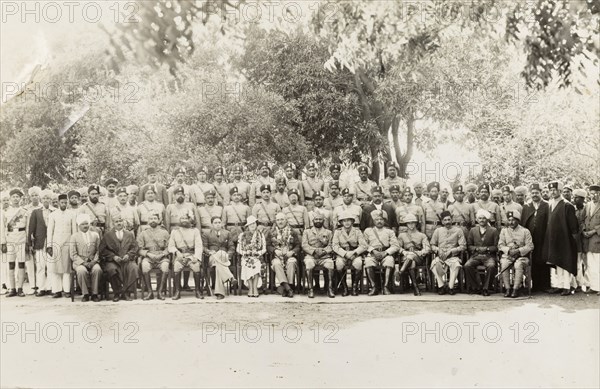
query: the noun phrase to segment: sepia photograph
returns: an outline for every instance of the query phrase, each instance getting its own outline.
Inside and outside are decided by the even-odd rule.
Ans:
[[[0,337],[0,388],[600,388],[600,0],[0,0]]]

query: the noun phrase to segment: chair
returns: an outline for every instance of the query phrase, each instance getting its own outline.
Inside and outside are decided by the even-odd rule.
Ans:
[[[523,285],[527,287],[528,291],[528,298],[531,298],[532,282],[532,277],[531,273],[532,269],[532,251],[526,255],[529,260],[529,264],[525,268],[524,276],[525,278]],[[503,278],[499,277],[497,281],[501,292],[506,287],[503,283]],[[512,267],[507,271],[509,271],[511,280],[514,280],[515,271],[514,273],[514,267]],[[498,274],[500,274],[501,267],[499,263],[499,270]]]

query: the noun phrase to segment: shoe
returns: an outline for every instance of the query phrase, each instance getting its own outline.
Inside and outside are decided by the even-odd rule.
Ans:
[[[95,294],[93,294],[91,300],[94,302],[99,302],[100,300],[99,296]]]
[[[221,300],[224,299],[224,295],[218,294],[216,296],[217,300]]]
[[[488,290],[489,289],[483,289],[482,294],[484,296],[490,296],[490,294]]]
[[[308,298],[314,298],[314,291],[312,288],[308,290]]]
[[[512,292],[510,297],[513,298],[515,298],[519,297],[519,290],[518,288],[514,288]]]
[[[58,293],[54,293],[52,296],[52,298],[62,298],[62,292],[56,292]]]
[[[450,288],[452,289],[449,289],[449,293],[450,295],[454,295],[456,294],[456,290],[454,288]]]
[[[292,290],[291,289],[287,291],[287,297],[289,298],[293,298],[294,296],[294,294]]]
[[[446,286],[443,286],[438,288],[438,295],[445,295],[446,293]]]
[[[238,283],[237,279],[233,278],[230,281],[231,287],[234,289],[238,287]]]
[[[84,302],[88,302],[90,299],[89,294],[88,296],[87,294],[83,296],[81,301]]]
[[[509,288],[507,288],[505,293],[504,296],[506,298],[511,297],[511,289]]]
[[[154,295],[153,292],[149,292],[151,293],[149,294],[145,296],[144,296],[143,300],[145,301],[152,300],[154,299]]]
[[[22,288],[19,288],[17,292],[17,296],[20,297],[24,297],[26,296]]]
[[[567,296],[571,294],[570,290],[568,289],[563,289],[563,291],[559,294],[562,296]]]
[[[119,294],[117,293],[115,293],[113,298],[112,300],[113,302],[117,302],[121,299]]]
[[[332,288],[330,287],[329,286],[327,293],[328,297],[331,298],[335,298],[335,293],[334,293]]]
[[[6,296],[7,297],[12,297],[17,296],[17,294],[16,289],[13,288],[11,289],[10,290]]]
[[[383,295],[391,295],[391,293],[386,285],[385,287],[384,285],[383,291]]]
[[[44,290],[40,291],[36,291],[34,294],[35,297],[42,297],[46,295],[46,291],[42,291]]]
[[[368,296],[374,296],[378,294],[378,290],[376,288],[372,288],[370,292],[369,291]]]

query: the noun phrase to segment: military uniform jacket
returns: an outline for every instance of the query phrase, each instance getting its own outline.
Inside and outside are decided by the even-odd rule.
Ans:
[[[379,207],[373,203],[365,204],[362,210],[361,225],[360,229],[364,231],[367,227],[374,227],[375,225],[373,218],[374,212],[378,210],[383,211],[385,223],[385,227],[392,228],[397,228],[396,213],[393,204],[390,202],[383,202]]]
[[[314,194],[317,191],[324,191],[324,182],[322,179],[314,178],[307,177],[307,179],[302,181],[302,186],[305,200],[313,200]]]
[[[181,217],[186,214],[191,214],[192,218],[191,223],[194,224],[198,219],[196,207],[191,203],[184,203],[182,204],[177,203],[168,205],[165,214],[165,225],[168,231],[171,231],[175,227],[179,226]]]
[[[289,206],[290,202],[287,193],[283,192],[283,193],[276,191],[272,196],[272,201],[276,202],[282,209]],[[263,200],[260,200],[260,199],[255,202],[257,203]]]
[[[149,183],[145,184],[141,187],[137,197],[137,203],[140,204],[145,201],[145,197],[147,189],[152,185],[156,194],[155,201],[161,203],[165,208],[169,203],[169,197],[166,186],[157,182],[153,184]]]
[[[241,201],[246,204],[248,204],[250,195],[251,188],[251,184],[245,181],[241,180],[239,181],[234,181],[230,183],[229,184],[229,189],[236,187],[238,188],[238,193],[242,196],[242,200]]]
[[[387,177],[381,181],[380,186],[382,186],[384,199],[391,199],[390,188],[393,185],[398,185],[400,189],[400,193],[402,193],[405,187],[405,180],[397,176],[393,180],[389,177]]]
[[[117,197],[118,196],[101,196],[98,203],[102,203],[105,205],[106,209],[107,210],[119,204]],[[82,207],[86,206],[83,203],[81,207]],[[88,202],[86,204],[90,202],[88,200]],[[92,220],[94,219],[92,216]]]
[[[138,216],[138,220],[141,225],[147,225],[148,221],[149,215],[155,213],[159,215],[159,224],[163,224],[164,219],[165,215],[165,206],[161,202],[155,201],[151,202],[147,201],[144,201],[137,206],[136,209]]]
[[[330,196],[329,196],[325,198],[324,203],[324,207],[329,210],[332,211],[337,207],[343,204],[344,204],[342,196],[338,196],[334,198]]]
[[[358,228],[351,227],[349,233],[345,228],[341,228],[334,231],[332,243],[332,249],[338,256],[343,257],[350,251],[356,250],[356,254],[360,255],[367,250],[368,246],[363,234]]]
[[[307,209],[303,206],[298,204],[294,205],[290,205],[282,209],[282,211],[286,216],[289,225],[293,228],[306,228],[309,226],[310,222]]]
[[[518,249],[522,258],[535,249],[530,231],[519,225],[516,228],[506,227],[501,230],[498,243],[499,250],[506,255],[512,249]]]
[[[333,177],[329,177],[324,181],[324,185],[323,194],[326,198],[330,197],[330,190],[329,183],[333,181]],[[340,193],[344,188],[348,188],[352,191],[354,190],[353,186],[351,189],[350,186],[345,179],[342,179],[340,175],[340,179],[338,180]]]
[[[216,193],[216,198],[218,205],[227,206],[230,202],[230,196],[229,189],[230,189],[228,184],[224,182],[219,183],[215,181],[214,183],[213,181],[213,186],[215,187]]]
[[[339,221],[339,214],[344,211],[348,212],[354,216],[354,227],[360,228],[362,216],[362,209],[359,205],[352,203],[348,205],[344,203],[333,210],[332,216],[332,220],[334,228],[342,227]]]
[[[29,244],[28,240],[26,239],[27,233],[26,231],[28,223],[28,213],[26,209],[22,207],[14,207],[11,205],[2,213],[3,217],[3,223],[5,227],[6,238],[11,243]]]
[[[227,252],[230,258],[234,254],[235,250],[235,244],[233,240],[229,231],[225,229],[222,229],[218,231],[212,228],[206,232],[202,233],[202,239],[204,252],[208,255],[210,251],[223,251]]]
[[[428,201],[424,201],[422,206],[424,210],[426,224],[430,224],[434,223],[441,224],[440,214],[446,209],[446,204],[440,201],[436,200],[429,199]]]
[[[429,242],[426,235],[421,232],[416,230],[412,232],[408,230],[399,234],[398,239],[400,247],[404,250],[413,252],[420,257],[427,255],[431,250]]]
[[[323,228],[319,229],[313,228],[308,229],[304,230],[302,240],[302,247],[303,251],[309,255],[313,256],[315,252],[315,249],[323,249],[325,253],[321,258],[330,258],[332,251],[332,238],[333,234],[330,230]]]
[[[173,204],[177,202],[176,201],[174,195],[174,191],[177,186],[182,186],[184,189],[184,202],[191,202],[195,204],[195,200],[192,195],[192,190],[190,185],[184,184],[180,184],[176,183],[170,187],[167,191],[168,194],[169,204]]]
[[[593,235],[589,238],[583,238],[583,252],[600,253],[600,203],[594,204],[591,200],[585,206],[585,214],[583,226],[583,230],[586,231],[595,230],[596,234]],[[594,210],[592,209],[595,204]]]
[[[482,209],[486,210],[491,213],[491,218],[488,222],[493,226],[498,227],[499,225],[500,212],[500,208],[498,204],[492,201],[483,202],[479,200],[471,204],[471,219],[475,225],[476,221],[476,214],[478,210]]]
[[[430,244],[432,248],[437,248],[446,251],[453,249],[458,248],[463,252],[466,248],[467,243],[462,228],[455,226],[451,226],[449,229],[445,227],[438,228],[434,231],[431,239]]]
[[[362,205],[371,201],[371,191],[377,184],[371,180],[367,179],[366,181],[359,180],[354,183],[354,189],[355,197]]]
[[[275,190],[276,186],[275,181],[272,177],[268,176],[267,177],[259,176],[254,182],[251,187],[250,194],[249,202],[249,206],[253,206],[261,197],[260,187],[263,185],[270,185],[272,194]],[[283,206],[280,202],[280,206],[284,207]]]
[[[114,215],[120,214],[123,220],[124,224],[124,228],[128,231],[135,231],[140,224],[137,208],[136,206],[132,206],[128,203],[124,205],[120,204],[110,210],[108,214],[107,221],[107,229],[114,229]]]
[[[89,201],[79,207],[82,213],[88,214],[90,216],[91,224],[94,226],[101,228],[105,228],[107,219],[108,209],[105,203],[99,201],[98,203],[94,204]]]
[[[452,223],[460,225],[466,227],[470,227],[473,223],[471,216],[471,205],[467,203],[456,201],[448,207],[448,211],[452,214]]]
[[[247,217],[251,214],[249,206],[239,202],[237,203],[233,202],[223,208],[222,221],[225,226],[235,226],[242,227],[246,222]]]
[[[204,193],[208,192],[210,190],[217,191],[213,184],[206,182],[197,182],[197,183],[190,185],[190,190],[195,201],[195,205],[201,206],[205,204],[205,197]]]
[[[139,254],[144,257],[148,255],[148,253],[159,254],[164,256],[169,253],[167,251],[170,234],[164,229],[160,227],[153,228],[148,228],[137,235],[137,242],[139,249]]]
[[[298,189],[299,201],[300,204],[304,204],[305,198],[304,192],[304,188],[302,182],[294,178],[290,179],[287,179],[286,188],[286,192],[290,190],[291,189]]]
[[[203,250],[202,238],[198,229],[194,228],[175,228],[170,235],[168,247],[168,251],[171,253],[175,253],[179,251],[186,256],[186,254],[192,254],[197,260],[202,260]]]
[[[395,215],[398,226],[406,226],[406,222],[404,221],[404,217],[408,215],[409,213],[414,215],[423,227],[425,220],[425,213],[422,207],[412,203],[408,204],[404,203],[405,202],[400,202],[395,208]],[[390,204],[394,204],[393,202],[389,202]]]
[[[203,230],[212,229],[212,217],[222,217],[223,211],[223,207],[216,205],[209,206],[208,204],[197,208],[199,216],[200,224],[200,228]]]
[[[367,228],[364,232],[364,236],[368,246],[368,251],[370,254],[373,250],[382,251],[386,251],[389,256],[399,251],[400,249],[399,243],[394,233],[391,229],[383,227],[384,228],[371,227],[373,228]]]
[[[276,214],[281,211],[281,207],[276,203],[272,201],[266,202],[263,199],[259,202],[255,203],[252,209],[252,213],[258,220],[259,225],[268,226],[272,226],[275,221]]]

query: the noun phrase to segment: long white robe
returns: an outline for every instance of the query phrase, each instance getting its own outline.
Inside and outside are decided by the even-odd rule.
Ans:
[[[48,262],[48,271],[56,274],[69,273],[71,268],[71,261],[69,251],[69,243],[71,235],[77,232],[77,228],[75,219],[77,214],[72,210],[68,209],[64,211],[58,209],[49,215],[47,231],[47,247],[52,247],[53,251],[53,257]]]

